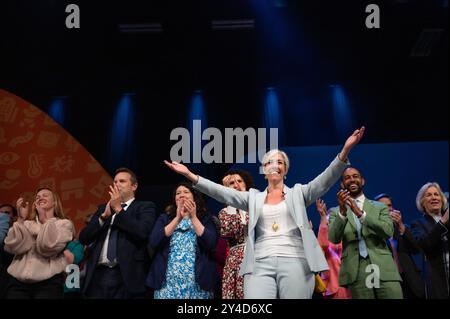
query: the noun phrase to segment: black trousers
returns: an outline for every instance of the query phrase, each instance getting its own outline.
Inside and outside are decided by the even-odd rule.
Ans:
[[[22,282],[11,276],[9,276],[9,281],[6,293],[6,299],[62,299],[64,295],[63,288],[64,281],[64,277],[62,273],[60,273],[46,280],[34,283],[26,283]]]
[[[133,297],[128,291],[123,280],[119,265],[112,268],[106,266],[102,266],[98,265],[95,269],[92,279],[85,293],[85,297],[91,299],[129,299]]]

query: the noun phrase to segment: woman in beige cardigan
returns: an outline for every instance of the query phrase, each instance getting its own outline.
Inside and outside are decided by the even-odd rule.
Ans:
[[[47,188],[39,188],[36,193],[31,214],[29,210],[29,203],[24,201],[23,197],[17,200],[18,219],[10,229],[4,243],[4,249],[9,253],[14,254],[14,258],[7,270],[10,276],[6,295],[7,299],[63,298],[63,283],[65,270],[67,262],[63,252],[68,242],[73,239],[75,232],[73,224],[70,220],[66,218],[63,212],[60,198],[55,192]]]

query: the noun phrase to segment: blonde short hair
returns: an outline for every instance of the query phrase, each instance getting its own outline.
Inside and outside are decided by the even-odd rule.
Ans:
[[[264,167],[274,155],[278,154],[282,155],[283,158],[285,162],[286,170],[286,176],[289,169],[290,164],[289,159],[286,153],[285,152],[278,149],[272,149],[265,154],[262,159],[262,168],[264,172]]]

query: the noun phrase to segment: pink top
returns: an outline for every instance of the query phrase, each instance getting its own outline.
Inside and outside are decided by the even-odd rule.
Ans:
[[[15,222],[9,230],[8,234],[4,242],[4,250],[15,255],[13,260],[7,271],[10,275],[23,282],[30,283],[42,281],[50,278],[66,270],[67,262],[63,252],[68,242],[73,239],[75,232],[73,223],[67,219],[50,218],[45,224],[35,221],[27,220],[22,223]]]
[[[345,288],[339,286],[339,274],[341,263],[342,247],[342,243],[334,244],[328,240],[328,223],[326,224],[321,223],[319,227],[318,240],[329,266],[329,270],[322,273],[322,278],[327,287],[327,291],[322,294],[328,298],[345,299],[351,299],[351,295],[349,290]]]

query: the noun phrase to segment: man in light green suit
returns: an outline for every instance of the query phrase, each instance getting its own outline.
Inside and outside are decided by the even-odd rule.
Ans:
[[[331,210],[329,221],[329,240],[336,244],[342,241],[343,249],[339,279],[340,286],[348,287],[354,299],[403,299],[400,283],[401,279],[389,249],[385,241],[393,235],[394,229],[388,208],[385,204],[366,199],[364,195],[363,188],[365,181],[360,172],[351,166],[343,171],[341,185],[342,189],[337,194],[339,205]]]

